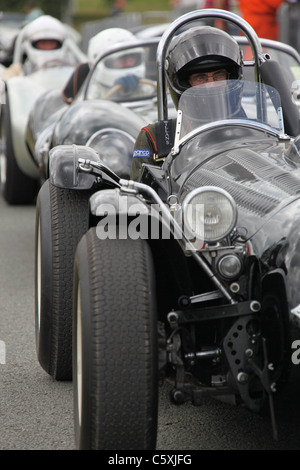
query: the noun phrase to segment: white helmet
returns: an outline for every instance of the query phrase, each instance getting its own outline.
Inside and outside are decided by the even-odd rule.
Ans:
[[[97,83],[109,88],[113,86],[114,82],[119,78],[125,75],[134,75],[139,78],[145,77],[145,66],[143,56],[143,48],[137,47],[127,51],[122,51],[113,53],[103,60],[101,60],[97,66],[95,76]],[[125,29],[119,28],[110,28],[97,34],[90,42],[88,53],[88,56],[90,60],[105,52],[111,47],[117,44],[122,44],[125,42],[135,42],[137,40],[133,33]]]
[[[111,47],[118,43],[135,40],[134,34],[127,30],[122,28],[108,28],[98,33],[90,39],[87,52],[89,62],[92,64],[95,60],[98,55],[103,53]]]
[[[23,52],[33,68],[40,68],[45,62],[59,60],[63,60],[66,52],[64,47],[64,43],[67,35],[65,27],[60,21],[53,17],[48,15],[44,15],[37,18],[37,19],[26,25],[26,31],[24,35]],[[41,40],[56,40],[58,44],[57,48],[49,50],[41,50],[36,47],[36,43]]]

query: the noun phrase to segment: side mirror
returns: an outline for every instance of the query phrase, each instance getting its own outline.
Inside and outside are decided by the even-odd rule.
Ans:
[[[78,159],[80,158],[96,162],[100,162],[99,156],[92,148],[73,144],[74,145],[59,145],[51,149],[49,153],[49,174],[50,182],[54,185],[61,188],[83,190],[90,189],[96,181],[96,176],[91,173],[78,171],[79,165]]]

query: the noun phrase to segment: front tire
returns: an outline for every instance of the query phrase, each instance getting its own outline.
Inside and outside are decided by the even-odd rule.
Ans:
[[[38,195],[36,209],[35,250],[35,317],[36,347],[38,359],[43,369],[56,380],[71,380],[72,376],[72,303],[74,258],[77,245],[82,235],[88,230],[89,216],[88,202],[91,193],[89,191],[69,190],[55,187],[47,180],[42,187]]]
[[[75,260],[74,286],[73,355],[74,408],[76,444],[78,449],[88,449],[101,450],[154,449],[156,440],[158,391],[157,372],[157,332],[154,279],[154,270],[149,246],[145,240],[98,240],[96,233],[96,229],[92,227],[80,241]]]

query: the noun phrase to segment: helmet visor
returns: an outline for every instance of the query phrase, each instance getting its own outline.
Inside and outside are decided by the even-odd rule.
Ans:
[[[192,87],[186,90],[181,97],[179,101],[179,108],[182,112],[184,125],[182,129],[183,134],[192,129],[200,125],[225,119],[230,119],[238,115],[241,111],[241,100],[244,82],[231,80],[216,80]]]
[[[134,53],[125,54],[119,55],[121,54],[116,54],[112,56],[105,60],[105,65],[107,68],[116,69],[130,68],[135,67],[141,64],[142,62],[142,55],[139,51]]]

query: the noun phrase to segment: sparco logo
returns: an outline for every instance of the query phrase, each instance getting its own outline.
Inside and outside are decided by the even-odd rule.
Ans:
[[[136,149],[134,152],[133,157],[148,158],[150,157],[150,150],[146,149]]]

